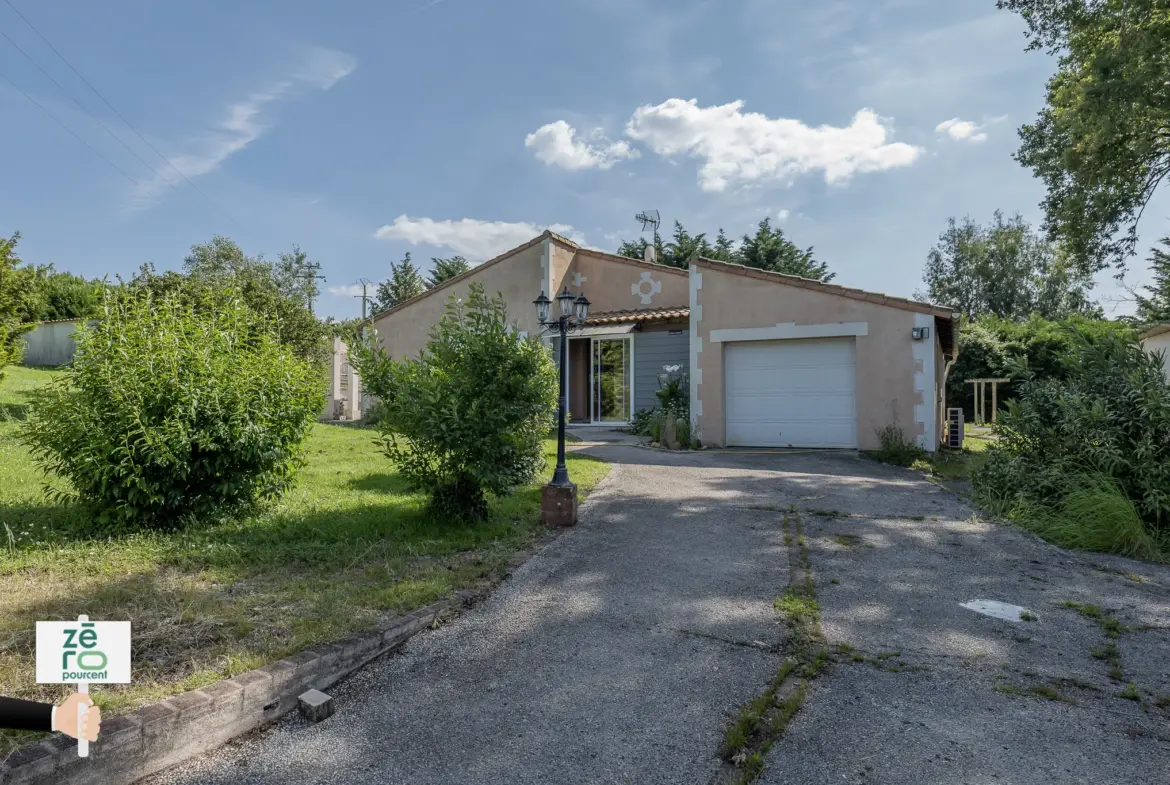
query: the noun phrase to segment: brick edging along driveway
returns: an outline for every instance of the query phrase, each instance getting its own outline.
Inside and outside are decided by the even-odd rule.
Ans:
[[[21,748],[0,765],[0,782],[12,785],[91,785],[132,782],[219,746],[233,738],[267,724],[295,708],[298,695],[311,688],[324,689],[440,621],[443,615],[475,600],[477,591],[459,592],[454,599],[437,602],[398,617],[380,629],[360,633],[333,644],[319,645],[256,669],[103,721],[99,740],[91,746],[89,759],[78,758],[76,740],[59,734]]]

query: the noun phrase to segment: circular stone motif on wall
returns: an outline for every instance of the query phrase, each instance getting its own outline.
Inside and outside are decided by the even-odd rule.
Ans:
[[[651,304],[653,295],[661,292],[661,281],[652,279],[652,273],[648,272],[641,272],[640,281],[631,285],[631,295],[640,296],[642,305]]]

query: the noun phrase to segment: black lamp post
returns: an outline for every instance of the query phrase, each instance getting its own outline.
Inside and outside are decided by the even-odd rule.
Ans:
[[[561,294],[556,297],[560,315],[550,319],[550,307],[552,302],[543,291],[534,302],[537,310],[538,322],[548,333],[559,337],[558,451],[556,468],[552,480],[545,488],[542,500],[542,517],[546,523],[557,525],[571,525],[576,522],[576,488],[569,478],[565,461],[565,433],[567,413],[567,394],[565,380],[567,361],[567,339],[569,334],[583,328],[588,317],[590,303],[583,293],[575,298],[566,286]]]

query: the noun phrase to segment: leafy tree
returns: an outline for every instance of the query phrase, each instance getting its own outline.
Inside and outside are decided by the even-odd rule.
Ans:
[[[70,483],[59,495],[90,506],[99,522],[116,526],[170,528],[226,506],[244,504],[277,496],[292,485],[302,454],[302,443],[325,403],[319,368],[299,357],[278,336],[270,319],[253,309],[239,289],[230,284],[205,290],[198,302],[182,290],[156,297],[149,290],[115,289],[104,301],[97,321],[79,327],[74,363],[31,409],[25,438],[40,466]]]
[[[472,267],[463,256],[455,256],[447,259],[432,258],[433,268],[426,282],[426,288],[431,289],[450,279],[469,271]]]
[[[33,304],[31,298],[34,287],[35,271],[31,268],[18,266],[21,262],[15,250],[20,237],[18,232],[8,238],[0,237],[0,380],[4,379],[6,365],[18,363],[23,353],[23,335],[35,327],[30,312]]]
[[[411,260],[411,255],[408,251],[400,262],[392,264],[390,278],[378,284],[375,295],[374,309],[375,313],[394,307],[410,299],[423,293],[427,288],[426,283],[418,269]]]
[[[339,337],[345,340],[357,330],[361,329],[364,321],[361,317],[354,317],[338,320],[333,317],[327,317],[325,321],[326,326],[331,336]]]
[[[534,480],[544,465],[543,443],[554,418],[557,372],[548,354],[536,339],[517,340],[511,327],[502,295],[488,298],[481,284],[473,282],[464,301],[450,297],[444,317],[432,328],[426,347],[415,360],[395,361],[374,341],[350,336],[350,356],[366,387],[381,403],[379,426],[387,454],[411,484],[430,493],[432,513],[444,519],[480,520],[488,516],[486,493],[501,496],[521,484]]]
[[[1170,253],[1160,248],[1154,247],[1151,251],[1150,261],[1153,277],[1153,283],[1143,288],[1150,296],[1137,295],[1137,316],[1140,321],[1146,324],[1170,322]],[[1166,237],[1161,240],[1162,245],[1170,250],[1170,237]]]
[[[1083,271],[1092,272],[1112,265],[1124,270],[1125,260],[1134,252],[1141,213],[1170,170],[1170,60],[1165,56],[1170,36],[1170,7],[1165,0],[998,0],[997,6],[1020,13],[1028,26],[1029,48],[1059,56],[1057,73],[1048,81],[1046,105],[1034,123],[1020,128],[1022,143],[1015,157],[1045,182],[1048,190],[1044,205],[1050,237],[1068,244],[1070,254]]]
[[[55,271],[53,264],[37,266],[33,294],[32,317],[34,321],[73,319],[85,318],[91,316],[102,300],[103,292],[108,286],[102,281],[87,281],[84,277],[61,271]]]
[[[835,278],[835,273],[829,272],[826,263],[817,261],[813,258],[812,247],[802,250],[786,238],[780,227],[772,227],[768,217],[759,222],[757,232],[753,235],[745,235],[733,260],[750,267],[827,282]]]
[[[249,257],[233,240],[216,234],[209,243],[193,245],[183,261],[183,271],[189,276],[208,281],[216,280],[227,281],[240,276],[246,276],[262,265],[262,257]]]
[[[311,312],[313,302],[318,296],[320,292],[317,275],[317,265],[308,259],[307,254],[295,243],[291,251],[279,254],[278,259],[272,266],[272,276],[278,291],[290,300],[303,302]]]
[[[622,242],[617,251],[617,255],[638,259],[644,259],[646,250],[651,243],[644,237],[639,237],[637,241],[632,242],[626,241]],[[663,263],[666,256],[665,247],[661,235],[656,231],[653,237],[653,241],[656,252],[656,258],[659,263]]]
[[[715,242],[712,247],[711,258],[715,260],[730,262],[735,260],[736,249],[733,241],[727,236],[722,228],[719,228]]]
[[[782,229],[772,227],[768,218],[761,222],[755,235],[745,236],[739,247],[727,236],[723,229],[719,229],[714,244],[708,241],[705,233],[691,235],[679,221],[675,221],[673,239],[666,244],[656,231],[654,241],[659,263],[686,269],[695,251],[705,258],[738,263],[763,269],[829,282],[836,275],[827,271],[827,265],[814,259],[811,248],[802,251],[785,237]],[[618,255],[642,259],[650,242],[643,237],[634,242],[623,241],[617,251]]]
[[[296,355],[314,362],[323,362],[329,353],[327,326],[312,314],[307,303],[308,288],[295,277],[296,265],[306,263],[302,253],[296,246],[289,259],[273,265],[261,256],[250,257],[228,238],[217,236],[208,243],[193,246],[183,263],[183,272],[172,271],[158,272],[152,263],[144,263],[127,286],[133,290],[159,298],[169,295],[177,295],[207,311],[217,300],[219,291],[225,287],[238,291],[244,302],[256,313],[272,325],[281,341],[292,348]]]
[[[1025,319],[1035,312],[1048,319],[1061,319],[1075,312],[1100,316],[1100,309],[1088,300],[1087,292],[1094,285],[1091,277],[1069,262],[1066,255],[1032,230],[1019,213],[1007,219],[997,210],[992,221],[986,227],[966,217],[960,224],[952,217],[939,241],[929,252],[924,272],[927,291],[917,293],[917,297],[951,306],[968,318],[991,315],[1012,319]]]
[[[993,316],[985,316],[972,320],[962,316],[958,324],[958,357],[947,378],[947,407],[964,407],[970,416],[974,411],[973,386],[965,384],[966,379],[1007,377],[1014,381],[999,385],[998,394],[1000,404],[1004,405],[1016,396],[1018,374],[1013,368],[1023,360],[1031,372],[1041,379],[1062,378],[1065,372],[1062,358],[1081,342],[1098,343],[1116,338],[1120,340],[1135,340],[1135,331],[1126,322],[1101,320],[1074,313],[1063,320],[1048,320],[1034,313],[1029,319],[1019,321]]]
[[[688,233],[680,222],[676,220],[674,224],[674,233],[672,241],[665,245],[663,263],[682,268],[688,268],[691,257],[696,253],[707,258],[711,257],[713,250],[704,233],[692,236]]]

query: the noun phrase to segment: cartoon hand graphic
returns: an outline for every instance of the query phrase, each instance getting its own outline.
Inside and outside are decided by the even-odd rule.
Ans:
[[[84,693],[73,693],[54,710],[52,724],[53,730],[61,732],[74,738],[83,739],[92,742],[97,740],[101,725],[100,708],[94,705],[89,695]],[[87,707],[83,713],[79,712],[79,706]],[[79,729],[79,713],[81,717]]]

